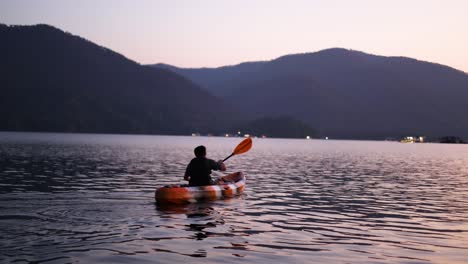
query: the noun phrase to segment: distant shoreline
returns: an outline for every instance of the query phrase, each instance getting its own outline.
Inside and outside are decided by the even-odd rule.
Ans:
[[[47,135],[60,134],[71,135],[73,134],[86,136],[84,135],[113,136],[156,136],[167,137],[186,137],[225,138],[244,138],[239,136],[232,136],[228,137],[221,135],[197,135],[197,136],[181,134],[145,134],[123,133],[110,133],[88,132],[70,132],[48,131],[0,131],[0,135],[11,134],[42,134]],[[252,136],[252,138],[261,140],[264,139],[281,139],[302,140],[307,141],[312,140],[335,141],[368,141],[391,142],[400,143],[405,144],[409,144],[396,140],[377,139],[347,138],[333,138],[325,139],[324,137],[312,138],[309,139],[305,138],[299,138],[277,137],[264,137]],[[463,140],[463,142],[457,143],[443,142],[431,140],[423,143],[413,143],[416,144],[427,144],[431,143],[446,144],[467,144],[467,142],[460,138],[457,138]]]

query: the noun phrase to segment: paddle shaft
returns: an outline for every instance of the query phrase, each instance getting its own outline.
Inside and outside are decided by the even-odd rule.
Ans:
[[[234,155],[236,154],[234,153],[233,153],[227,157],[222,161],[224,162],[225,161]]]

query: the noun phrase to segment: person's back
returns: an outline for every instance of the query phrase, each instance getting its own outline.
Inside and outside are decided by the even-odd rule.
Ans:
[[[206,158],[206,148],[203,146],[198,146],[194,151],[196,157],[192,159],[187,168],[184,177],[185,180],[189,180],[189,186],[200,186],[209,185],[213,184],[210,174],[211,174],[212,170],[222,170],[222,171],[226,170],[225,165],[221,161],[217,162],[213,160]]]

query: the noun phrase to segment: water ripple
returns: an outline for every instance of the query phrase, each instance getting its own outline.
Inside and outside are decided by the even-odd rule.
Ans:
[[[209,155],[216,159],[225,157],[237,143],[237,139],[185,137],[8,133],[0,133],[0,262],[37,263],[105,263],[126,262],[153,263],[157,259],[160,263],[183,261],[210,263],[226,262],[235,264],[241,259],[250,263],[283,262],[288,263],[466,263],[468,256],[468,157],[466,146],[435,144],[405,144],[377,142],[256,139],[250,153],[229,159],[228,168],[233,171],[242,169],[247,176],[247,188],[243,195],[229,199],[178,206],[157,206],[154,202],[154,191],[156,187],[176,182],[183,183],[181,178],[194,146],[202,144],[208,146]]]

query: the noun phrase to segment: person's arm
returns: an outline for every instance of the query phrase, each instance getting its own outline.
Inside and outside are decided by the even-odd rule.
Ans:
[[[184,176],[184,180],[189,181],[190,179],[190,167],[191,163],[190,162],[186,169]]]
[[[226,167],[222,160],[220,160],[217,162],[211,159],[208,159],[209,163],[210,166],[212,170],[216,170],[225,171],[226,169]]]
[[[226,171],[226,167],[223,161],[221,160],[219,160],[218,163],[220,167],[221,172],[222,171]]]

